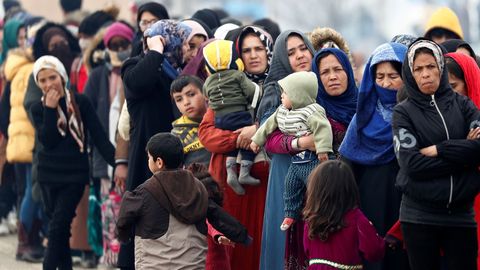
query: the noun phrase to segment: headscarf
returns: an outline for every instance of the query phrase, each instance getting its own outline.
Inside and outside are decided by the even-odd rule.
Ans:
[[[475,55],[476,55],[472,47],[466,42],[460,39],[451,39],[442,43],[441,46],[443,46],[446,50],[447,52],[451,53],[456,52],[457,49],[461,47],[466,49],[470,52],[471,56],[471,57],[475,59]]]
[[[191,33],[191,28],[185,24],[181,22],[177,22],[173,20],[160,20],[147,29],[144,33],[144,38],[160,35],[165,39],[165,47],[163,53],[168,61],[175,69],[179,68],[182,64],[183,60],[182,53],[182,48],[183,44]]]
[[[85,149],[85,138],[83,124],[80,111],[73,94],[69,90],[65,88],[65,97],[67,113],[66,116],[60,106],[57,106],[57,129],[62,137],[66,136],[67,128],[70,133],[78,145],[81,153],[83,153]],[[68,81],[68,76],[64,66],[59,59],[53,56],[47,55],[41,57],[35,61],[33,68],[33,73],[36,84],[40,87],[37,76],[40,71],[46,69],[51,69],[57,72],[62,78],[65,85]],[[43,97],[42,100],[44,103]]]
[[[238,37],[235,41],[235,46],[239,56],[241,57],[242,53],[242,44],[244,39],[246,35],[252,33],[259,37],[259,38],[266,50],[267,56],[267,67],[265,71],[261,74],[254,74],[248,73],[245,69],[245,73],[249,79],[256,83],[262,83],[268,75],[272,59],[273,49],[273,40],[269,33],[262,29],[258,27],[254,26],[246,26],[239,32]]]
[[[464,79],[467,89],[467,95],[479,109],[480,107],[480,70],[473,58],[461,53],[449,53],[444,56],[450,57],[459,65],[462,70],[464,75]]]
[[[198,77],[203,81],[205,81],[209,75],[208,74],[205,68],[205,60],[203,56],[203,48],[207,45],[215,40],[216,39],[209,39],[202,43],[201,45],[196,56],[188,62],[188,63],[183,69],[181,73],[181,75],[194,75]]]
[[[162,4],[154,2],[149,2],[142,5],[138,8],[137,15],[137,25],[140,23],[141,17],[143,13],[147,11],[149,12],[160,20],[169,19],[170,19],[168,12],[164,6]]]
[[[181,22],[183,23],[190,27],[192,30],[190,34],[187,38],[187,42],[189,42],[195,35],[199,35],[204,37],[206,41],[208,39],[210,35],[208,34],[206,29],[204,28],[207,27],[202,25],[202,24],[195,20],[189,19],[190,20],[185,20]]]
[[[312,70],[317,76],[319,82],[319,86],[317,99],[317,103],[321,105],[325,110],[328,116],[341,123],[348,126],[351,121],[354,114],[357,103],[357,97],[358,91],[356,86],[352,67],[348,59],[348,57],[342,50],[335,48],[325,48],[316,53],[312,61]],[[331,96],[327,93],[319,75],[319,69],[318,62],[321,56],[326,54],[333,54],[339,61],[347,75],[348,82],[346,91],[342,94],[338,96]]]
[[[391,41],[392,42],[399,43],[404,45],[407,46],[407,47],[417,39],[418,38],[412,35],[406,34],[400,34],[395,36],[394,36]]]
[[[442,53],[442,50],[438,44],[430,40],[422,38],[420,38],[410,45],[407,51],[402,69],[402,77],[404,81],[406,91],[410,100],[418,106],[427,108],[431,107],[430,103],[432,99],[430,95],[423,94],[420,90],[413,76],[413,64],[415,53],[419,48],[426,48],[432,51],[433,54],[440,72],[440,83],[438,89],[434,95],[437,103],[450,102],[451,100],[450,96],[455,94],[454,93],[449,83],[448,77],[448,73],[445,67],[444,57]]]
[[[19,45],[17,41],[17,37],[19,29],[24,26],[23,22],[18,20],[12,19],[10,19],[5,23],[3,31],[4,33],[2,44],[2,51],[1,55],[0,64],[4,62],[6,59],[9,50],[18,47]]]
[[[358,102],[356,112],[347,130],[347,132],[339,151],[345,157],[357,163],[368,165],[386,164],[395,158],[393,147],[393,137],[391,125],[391,120],[393,112],[393,108],[396,104],[396,89],[390,89],[384,88],[376,84],[376,65],[383,62],[393,62],[402,63],[406,55],[407,47],[402,44],[392,42],[383,44],[376,48],[367,62],[358,95]]]

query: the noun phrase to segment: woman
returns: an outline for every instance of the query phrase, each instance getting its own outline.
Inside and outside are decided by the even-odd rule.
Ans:
[[[48,234],[48,243],[43,264],[43,269],[72,269],[69,241],[70,231],[70,225],[75,214],[75,210],[84,192],[84,187],[89,178],[89,164],[87,151],[87,131],[90,135],[92,140],[109,164],[113,165],[114,149],[103,130],[99,121],[88,98],[74,93],[66,88],[68,77],[65,69],[60,61],[52,56],[43,56],[36,61],[33,68],[33,77],[43,93],[43,99],[33,104],[31,109],[38,140],[36,148],[38,155],[38,161],[37,178],[40,185],[44,206],[50,219]]]
[[[268,162],[263,154],[257,155],[255,162],[251,170],[251,175],[261,181],[260,186],[245,186],[245,195],[239,197],[231,188],[225,188],[226,182],[225,154],[237,148],[249,149],[251,138],[256,130],[256,125],[249,126],[233,132],[215,128],[214,121],[214,114],[212,110],[208,109],[199,128],[199,137],[202,143],[208,151],[212,153],[209,171],[220,183],[224,190],[224,208],[244,225],[245,225],[254,240],[252,246],[247,248],[240,246],[236,246],[233,252],[228,268],[216,268],[207,264],[207,269],[235,269],[258,269],[260,249],[262,238],[262,224],[267,184],[268,172]],[[265,73],[269,71],[269,63],[266,52],[272,48],[260,48],[265,53],[262,61],[258,61],[259,57],[253,57],[265,67],[259,70],[256,63],[252,65],[245,63],[245,73],[256,83],[261,84]],[[255,39],[242,41],[242,46],[236,47],[240,52],[244,47],[253,48],[262,46],[255,42]],[[262,44],[272,44],[270,37],[267,33],[263,32],[254,32],[258,39],[261,33],[269,40]],[[242,54],[243,57],[249,54]]]
[[[466,41],[459,39],[451,39],[446,41],[441,44],[449,53],[457,52],[465,54],[475,59],[476,55],[473,49],[470,44],[469,45]]]
[[[409,98],[395,107],[392,121],[396,154],[400,167],[396,184],[401,190],[403,194],[400,210],[400,218],[411,269],[439,269],[440,248],[442,249],[449,269],[476,269],[477,244],[476,239],[476,226],[472,212],[473,201],[480,188],[478,167],[480,163],[480,145],[478,124],[480,119],[480,112],[468,98],[454,93],[448,83],[448,77],[441,49],[437,44],[428,40],[420,39],[409,46],[403,67],[404,80]],[[473,134],[468,134],[473,127]]]
[[[344,140],[339,149],[342,159],[350,165],[354,173],[360,192],[361,209],[369,220],[373,223],[377,231],[381,236],[385,236],[388,230],[397,220],[401,197],[394,185],[398,170],[398,165],[393,148],[393,137],[391,127],[391,118],[396,101],[397,90],[403,87],[403,81],[400,74],[407,47],[398,43],[385,43],[376,48],[367,62],[359,91],[357,110],[347,130]],[[401,258],[393,258],[394,254],[387,252],[383,262],[372,264],[366,264],[366,269],[393,269],[402,268]]]
[[[170,84],[179,75],[177,70],[183,62],[182,47],[191,30],[187,25],[170,20],[160,20],[150,27],[145,39],[146,52],[138,56],[130,58],[122,65],[122,76],[125,89],[125,96],[132,125],[130,139],[128,175],[125,186],[127,190],[131,191],[148,179],[150,173],[145,155],[145,147],[149,138],[159,132],[170,132],[172,128],[171,124],[175,118],[170,93]],[[121,268],[134,268],[133,243],[122,245],[117,265]],[[117,183],[122,187],[122,183]]]
[[[184,65],[188,64],[198,53],[202,44],[213,35],[209,29],[205,26],[194,20],[191,19],[182,21],[182,22],[190,27],[192,30],[186,41],[189,46],[184,48],[183,55]]]
[[[276,131],[270,137],[265,145],[265,149],[272,154],[265,206],[265,212],[263,222],[262,244],[260,264],[260,269],[285,269],[285,261],[281,260],[285,255],[285,245],[286,237],[285,233],[280,230],[280,226],[283,219],[283,205],[284,179],[291,161],[290,152],[295,152],[291,147],[292,137],[287,140],[283,140],[283,136],[280,131]],[[307,37],[299,31],[293,30],[288,30],[281,33],[277,39],[275,44],[269,73],[264,82],[264,93],[257,112],[257,119],[261,125],[277,108],[281,104],[280,99],[281,93],[277,81],[285,77],[294,72],[301,71],[310,71],[311,67],[311,62],[314,50]],[[301,241],[301,234],[299,234],[299,241]],[[311,145],[313,147],[313,139]]]

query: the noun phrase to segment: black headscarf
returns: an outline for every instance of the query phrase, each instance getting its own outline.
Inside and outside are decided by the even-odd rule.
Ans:
[[[196,11],[191,18],[199,20],[206,24],[212,31],[215,31],[221,24],[220,20],[216,12],[210,9],[204,9]]]
[[[164,6],[158,3],[154,2],[149,2],[142,5],[138,8],[137,15],[137,25],[139,24],[142,14],[147,11],[151,13],[160,20],[165,19],[170,19],[168,12]]]
[[[476,55],[472,47],[468,43],[463,40],[459,39],[451,39],[442,43],[441,46],[443,46],[446,50],[448,52],[456,52],[457,49],[461,47],[467,49],[470,53],[472,58],[473,57],[475,60],[475,55]]]

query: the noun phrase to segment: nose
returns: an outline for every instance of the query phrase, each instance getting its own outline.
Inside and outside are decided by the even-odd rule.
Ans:
[[[392,80],[389,78],[384,78],[381,84],[382,87],[387,88],[392,84]]]

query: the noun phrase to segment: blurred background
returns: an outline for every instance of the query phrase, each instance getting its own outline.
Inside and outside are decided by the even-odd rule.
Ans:
[[[153,0],[164,5],[172,17],[181,18],[189,18],[197,9],[208,8],[222,8],[231,16],[247,24],[259,18],[268,17],[278,22],[282,30],[293,28],[307,32],[316,27],[332,27],[341,33],[347,41],[353,51],[360,52],[368,55],[378,44],[390,40],[395,34],[410,34],[418,36],[423,34],[425,24],[431,13],[440,6],[447,6],[454,10],[459,18],[467,41],[477,50],[480,43],[480,22],[479,18],[480,10],[480,0],[361,0],[264,0]],[[41,15],[54,21],[61,22],[62,16],[59,0],[20,0],[23,7],[32,14]],[[120,18],[131,21],[131,16],[130,8],[133,2],[146,2],[146,0],[83,0],[83,10],[94,11],[102,8],[109,3],[114,3],[121,8]]]

